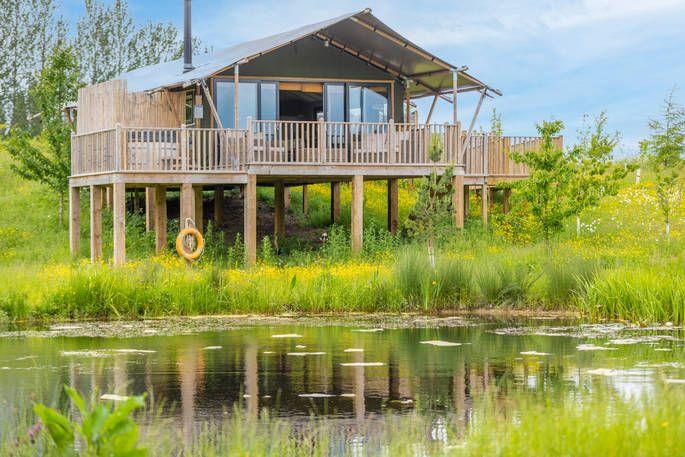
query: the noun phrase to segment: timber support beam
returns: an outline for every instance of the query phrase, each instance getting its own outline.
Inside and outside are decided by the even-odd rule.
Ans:
[[[157,186],[154,193],[154,215],[155,245],[156,253],[159,254],[163,252],[167,245],[167,210],[166,187],[162,186]]]
[[[340,182],[331,182],[331,224],[336,224],[340,222],[341,208],[340,204],[341,190],[341,186]]]
[[[80,248],[80,188],[76,187],[69,187],[69,235],[70,251],[71,255],[75,257],[78,255]]]
[[[193,186],[194,198],[194,219],[195,225],[198,231],[202,233],[204,229],[203,220],[204,216],[203,211],[203,186]]]
[[[245,262],[246,266],[254,266],[256,263],[257,239],[257,183],[255,174],[247,174],[247,182],[244,186],[244,236]]]
[[[364,199],[363,195],[364,191],[364,183],[362,175],[354,175],[352,182],[351,220],[351,247],[353,254],[358,254],[362,252],[363,232],[363,205]]]
[[[457,174],[452,177],[452,186],[453,190],[452,199],[452,206],[454,214],[454,222],[456,227],[460,229],[464,227],[464,221],[465,217],[464,212],[464,174]]]
[[[397,233],[398,225],[398,212],[399,208],[398,201],[398,179],[394,178],[392,179],[388,179],[387,184],[387,223],[389,232],[394,235]]]
[[[483,227],[487,227],[488,223],[488,200],[489,193],[487,184],[483,184],[481,190],[481,215],[482,223]]]
[[[217,227],[221,225],[223,221],[224,196],[224,186],[216,186],[214,193],[214,222]]]
[[[281,241],[285,235],[285,205],[286,201],[285,188],[283,182],[277,182],[274,186],[274,238],[276,247],[278,247],[280,239]]]
[[[102,259],[102,214],[103,190],[101,186],[94,185],[90,187],[90,252],[91,262],[96,262]]]
[[[125,232],[126,220],[126,206],[125,183],[118,182],[113,184],[113,262],[115,266],[120,266],[124,264],[126,260],[126,248],[125,244],[126,238]]]

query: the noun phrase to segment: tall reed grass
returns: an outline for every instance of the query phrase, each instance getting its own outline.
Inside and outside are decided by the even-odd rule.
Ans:
[[[579,299],[580,309],[587,315],[596,318],[617,318],[647,322],[663,322],[670,321],[678,323],[685,322],[685,272],[678,267],[657,269],[628,267],[620,267],[615,269],[604,270],[594,278],[584,283],[584,290]]]
[[[257,418],[239,407],[227,412],[224,419],[210,419],[191,430],[183,430],[179,424],[152,410],[143,411],[137,418],[142,423],[140,445],[147,448],[153,456],[284,456],[299,457],[339,455],[432,456],[674,456],[685,455],[685,410],[676,406],[685,402],[685,392],[677,387],[660,389],[658,395],[627,399],[618,395],[601,395],[581,399],[559,399],[551,403],[543,403],[533,395],[509,393],[506,397],[489,392],[476,399],[468,421],[442,414],[427,414],[416,411],[406,414],[386,413],[372,422],[361,422],[340,426],[331,421],[313,417],[296,425],[289,421],[270,417],[267,410],[260,411]],[[45,435],[31,430],[35,420],[25,408],[13,415],[6,415],[0,434],[0,454],[21,457],[40,455],[51,456],[58,455]]]

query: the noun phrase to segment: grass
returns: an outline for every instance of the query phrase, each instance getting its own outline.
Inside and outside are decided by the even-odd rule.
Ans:
[[[676,406],[685,402],[685,392],[676,386],[660,391],[658,395],[629,400],[616,395],[599,395],[581,401],[571,398],[548,404],[541,403],[533,394],[508,395],[505,400],[492,393],[487,393],[477,401],[467,423],[454,416],[385,413],[380,421],[361,423],[340,427],[325,419],[312,419],[297,427],[286,420],[271,418],[264,409],[257,421],[240,407],[230,411],[223,420],[209,420],[188,439],[176,439],[184,433],[169,419],[165,419],[156,411],[145,411],[137,418],[147,425],[141,427],[140,444],[148,449],[152,455],[217,456],[221,455],[312,456],[339,455],[359,455],[359,443],[363,443],[364,455],[412,456],[416,455],[493,456],[669,456],[685,454],[685,410]],[[25,410],[9,417],[4,425],[0,443],[0,454],[14,456],[55,455],[45,434],[38,434],[33,444],[28,438],[27,433],[35,419]],[[436,429],[438,423],[445,425]]]
[[[604,199],[598,208],[583,213],[583,234],[576,238],[574,225],[553,243],[551,256],[544,246],[514,232],[525,230],[525,220],[515,226],[503,224],[499,202],[492,210],[492,226],[486,230],[475,213],[467,219],[466,230],[441,240],[435,270],[428,263],[425,247],[415,245],[403,235],[391,236],[385,229],[386,188],[383,182],[366,182],[364,246],[362,254],[354,256],[349,247],[349,186],[342,186],[343,222],[328,229],[326,240],[317,250],[297,239],[283,240],[281,253],[277,253],[268,237],[260,241],[258,268],[247,270],[242,267],[243,244],[239,238],[229,247],[222,242],[224,236],[209,223],[205,232],[208,247],[201,262],[189,269],[170,251],[153,258],[153,235],[145,232],[142,214],[127,215],[127,257],[132,262],[121,270],[69,258],[66,225],[57,223],[56,198],[39,185],[18,179],[9,169],[10,161],[0,146],[0,212],[5,222],[0,228],[0,321],[36,319],[129,318],[153,316],[226,313],[337,312],[403,311],[432,312],[478,307],[517,307],[576,310],[593,319],[626,319],[645,322],[685,322],[684,298],[685,205],[681,202],[674,212],[670,242],[664,241],[653,183],[645,180],[639,186],[627,181],[617,196]],[[293,188],[291,212],[300,224],[324,226],[329,218],[329,189],[326,184],[309,186],[310,214],[301,214],[301,189]],[[406,220],[413,198],[413,183],[401,182],[400,217]],[[81,260],[88,256],[88,198],[83,194]],[[103,231],[104,253],[111,252],[111,230]],[[268,202],[273,196],[269,189],[260,189],[260,198]],[[175,220],[169,222],[170,244],[178,226]],[[474,213],[481,205],[472,191],[471,204]],[[105,212],[104,227],[111,225],[111,214]]]

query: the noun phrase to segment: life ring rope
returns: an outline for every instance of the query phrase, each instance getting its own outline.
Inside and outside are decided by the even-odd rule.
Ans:
[[[193,220],[188,217],[185,222],[186,227],[182,229],[176,239],[176,252],[182,257],[190,261],[194,261],[200,258],[204,250],[204,240],[201,233],[197,229]],[[194,237],[196,246],[194,251],[190,252],[187,250],[185,245],[188,237]]]

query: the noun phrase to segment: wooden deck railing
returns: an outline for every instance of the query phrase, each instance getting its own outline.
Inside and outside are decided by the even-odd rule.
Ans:
[[[308,121],[254,121],[248,130],[251,137],[248,141],[252,146],[251,163],[264,164],[316,164],[383,165],[423,165],[432,163],[429,157],[429,152],[432,141],[441,146],[443,152],[437,163],[443,164],[456,163],[458,147],[455,127],[450,125],[436,124],[367,123]]]
[[[246,130],[195,128],[139,128],[119,127],[72,137],[72,176],[124,171],[149,172],[220,172],[241,171],[250,165],[317,165],[410,166],[425,166],[433,164],[463,166],[466,176],[507,176],[516,177],[528,175],[525,167],[511,159],[511,152],[540,148],[540,137],[500,137],[484,134],[473,134],[465,144],[466,135],[453,125],[443,124],[370,123],[308,121],[251,121]],[[442,152],[436,163],[430,157],[431,144],[438,145]],[[561,138],[555,140],[561,145]]]
[[[467,141],[464,134],[462,134],[463,151],[465,171],[465,175],[470,176],[515,177],[524,177],[528,175],[528,170],[525,165],[517,162],[511,156],[514,152],[519,153],[538,150],[542,144],[541,137],[523,136],[499,136],[487,134],[473,134]],[[556,137],[552,140],[557,148],[563,148],[563,137]]]

